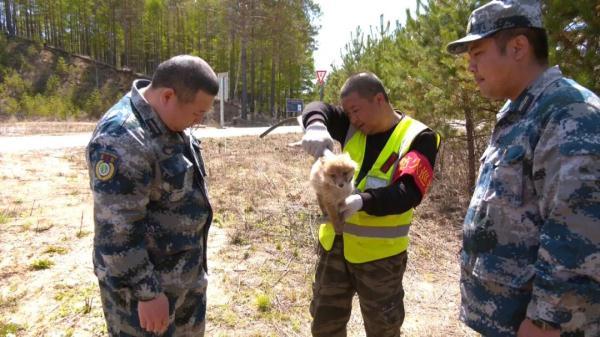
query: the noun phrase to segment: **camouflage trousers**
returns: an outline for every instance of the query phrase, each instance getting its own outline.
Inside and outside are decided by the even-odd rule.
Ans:
[[[100,281],[100,293],[109,336],[114,337],[152,337],[156,336],[171,337],[196,337],[204,335],[205,327],[206,299],[205,292],[205,288],[185,290],[179,293],[165,292],[169,302],[169,326],[166,332],[161,335],[147,332],[140,327],[137,306],[138,302],[134,300],[125,292],[119,292],[109,288]]]
[[[510,287],[496,282],[483,280],[477,277],[473,276],[471,271],[467,270],[463,267],[461,270],[461,279],[460,283],[461,295],[461,300],[460,319],[469,327],[487,337],[516,337],[517,331],[521,322],[525,319],[527,306],[531,298],[531,286],[527,286],[523,288]]]
[[[531,283],[527,283],[524,287],[518,288],[507,286],[493,281],[489,281],[473,276],[472,272],[462,266],[461,275],[461,299],[460,318],[465,324],[485,337],[516,337],[519,326],[526,317],[526,310],[531,298]],[[583,327],[571,324],[561,324],[561,337],[595,337],[600,336],[600,312],[596,310],[596,320]],[[584,307],[585,303],[577,303],[577,307]]]
[[[319,244],[319,256],[313,288],[313,296],[310,306],[310,312],[313,318],[311,329],[313,336],[339,337],[347,335],[346,326],[351,314],[353,296],[357,292],[367,337],[395,337],[400,336],[400,328],[403,322],[405,314],[403,302],[404,292],[402,284],[402,279],[407,265],[407,256],[406,252],[387,258],[362,264],[354,264],[346,261],[343,252],[343,239],[338,234],[330,251],[325,251]]]

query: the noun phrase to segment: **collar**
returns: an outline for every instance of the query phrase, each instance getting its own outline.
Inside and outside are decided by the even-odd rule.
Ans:
[[[532,103],[544,92],[547,87],[564,76],[563,75],[558,66],[554,66],[547,69],[527,88],[513,101],[508,100],[496,116],[497,122],[506,117],[513,114],[521,115],[528,110]]]
[[[133,106],[149,129],[153,138],[164,134],[173,132],[167,128],[154,109],[153,109],[140,92],[141,89],[150,85],[151,81],[143,79],[140,79],[133,82],[131,90],[131,101]]]

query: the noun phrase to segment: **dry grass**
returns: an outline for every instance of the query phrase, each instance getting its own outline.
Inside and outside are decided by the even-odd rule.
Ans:
[[[63,122],[41,121],[31,122],[19,122],[15,121],[13,122],[4,122],[0,124],[0,136],[13,136],[36,135],[54,135],[63,134],[67,132],[73,133],[92,132],[96,124],[92,122],[71,122],[67,123]]]
[[[218,211],[219,226],[229,233],[230,245],[220,249],[220,264],[208,263],[220,277],[221,287],[234,290],[233,295],[229,292],[222,304],[209,313],[208,329],[210,333],[232,336],[261,335],[262,330],[278,336],[309,336],[310,317],[308,313],[315,259],[315,250],[318,209],[306,180],[311,162],[308,156],[284,145],[297,139],[298,135],[269,137],[261,142],[250,139],[208,140],[205,145],[212,186],[211,194]],[[450,156],[445,150],[446,167],[454,168],[453,172],[438,172],[444,179],[434,185],[429,196],[417,210],[414,225],[411,230],[412,243],[408,268],[405,278],[407,315],[403,330],[406,336],[467,336],[471,333],[457,320],[459,299],[457,254],[459,249],[462,218],[468,197],[457,192],[457,188],[464,173],[458,171],[465,167],[457,162],[458,156]],[[357,301],[349,326],[350,336],[364,336]],[[256,303],[251,299],[264,294],[271,297],[273,306],[268,314],[256,308]],[[454,176],[451,183],[439,184],[450,176]]]
[[[306,180],[311,163],[307,155],[285,145],[297,139],[298,135],[271,135],[263,140],[253,137],[204,140],[203,145],[210,181],[209,186],[215,217],[209,240],[209,270],[211,278],[208,297],[207,336],[308,336],[310,321],[308,310],[314,270],[318,208]],[[58,151],[21,154],[0,155],[0,205],[4,223],[0,222],[0,337],[3,331],[15,332],[17,336],[67,335],[98,336],[106,334],[98,293],[91,264],[92,230],[92,207],[82,149],[66,153]],[[441,172],[426,201],[417,209],[415,222],[411,230],[412,244],[409,250],[409,263],[405,279],[407,317],[403,329],[405,336],[472,336],[471,332],[458,322],[458,273],[457,254],[460,243],[460,226],[467,199],[447,178],[453,172]],[[349,336],[364,336],[359,311],[355,310],[349,324]],[[37,259],[52,262],[47,269],[35,270],[30,267]],[[446,159],[446,167],[460,168],[458,157]]]
[[[91,198],[82,150],[68,152],[60,151],[35,152],[20,154],[0,154],[0,180],[3,188],[0,192],[0,205],[10,216],[9,221],[0,225],[0,298],[12,299],[7,306],[0,301],[0,326],[12,327],[17,336],[65,336],[76,331],[78,335],[91,336],[103,336],[104,324],[95,278],[91,269],[92,221]],[[76,235],[83,231],[88,235]]]

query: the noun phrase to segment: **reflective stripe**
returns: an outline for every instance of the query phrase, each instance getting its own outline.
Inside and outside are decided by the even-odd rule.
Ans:
[[[389,238],[393,238],[404,237],[408,235],[410,227],[410,225],[405,225],[390,227],[382,227],[362,226],[349,223],[345,223],[343,232],[359,236],[368,237]]]

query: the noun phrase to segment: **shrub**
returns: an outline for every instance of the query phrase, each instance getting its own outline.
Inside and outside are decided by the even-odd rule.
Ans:
[[[101,114],[105,109],[104,104],[102,101],[100,92],[95,88],[87,98],[84,103],[83,108],[84,111],[87,116],[97,116]]]
[[[51,75],[46,82],[45,94],[50,95],[56,94],[57,91],[60,85],[60,80],[58,76],[56,75]]]
[[[8,69],[4,77],[4,82],[0,86],[0,91],[3,95],[10,96],[17,99],[21,98],[22,95],[30,91],[31,84],[26,81],[20,76],[18,72],[13,69]]]
[[[57,61],[55,70],[57,75],[61,76],[65,76],[67,75],[69,71],[69,67],[67,63],[65,61],[63,57],[59,57]]]

